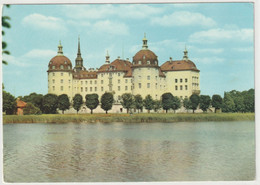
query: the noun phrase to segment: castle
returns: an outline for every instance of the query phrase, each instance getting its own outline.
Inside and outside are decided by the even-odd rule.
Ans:
[[[130,93],[134,95],[140,94],[144,98],[149,94],[156,100],[160,99],[163,93],[170,92],[181,99],[188,98],[194,93],[199,94],[200,92],[200,73],[196,66],[188,57],[188,52],[185,47],[183,60],[173,60],[171,58],[160,66],[158,64],[158,56],[152,51],[148,49],[148,41],[144,35],[142,49],[134,55],[132,62],[127,59],[126,60],[118,58],[111,62],[107,52],[105,63],[98,69],[91,68],[87,70],[83,64],[83,60],[81,56],[80,45],[80,41],[78,41],[78,49],[77,56],[75,60],[75,67],[73,67],[70,59],[63,55],[61,42],[58,46],[58,50],[57,55],[50,60],[48,67],[48,93],[57,94],[55,95],[67,94],[71,101],[76,93],[82,94],[84,101],[86,94],[98,93],[100,99],[105,92],[110,92],[114,94],[115,103],[116,107],[113,111],[122,113],[123,109],[120,103],[122,93]]]

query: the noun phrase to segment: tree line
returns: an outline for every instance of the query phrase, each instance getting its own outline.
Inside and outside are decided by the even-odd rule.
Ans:
[[[175,111],[183,106],[187,111],[192,110],[193,114],[198,108],[205,112],[211,107],[215,107],[215,114],[220,109],[224,112],[254,112],[254,89],[250,89],[247,91],[242,91],[242,92],[234,90],[224,93],[224,98],[216,94],[211,97],[208,95],[202,95],[192,94],[189,98],[181,99],[169,92],[162,95],[160,100],[154,100],[151,95],[148,95],[143,99],[141,95],[133,95],[130,93],[124,93],[121,97],[121,104],[127,111],[127,113],[131,113],[134,108],[139,113],[146,109],[148,113],[152,110],[156,112],[161,109],[165,110],[166,114],[170,110]],[[78,113],[84,103],[91,111],[91,115],[100,103],[101,108],[107,113],[111,110],[114,103],[115,102],[113,94],[106,92],[101,97],[100,102],[98,94],[87,94],[84,102],[82,95],[76,94],[72,99],[71,103],[66,93],[58,96],[54,94],[48,94],[44,95],[35,93],[22,97],[21,95],[19,98],[27,103],[27,105],[24,109],[24,114],[54,114],[58,113],[57,110],[61,110],[64,115],[64,111],[70,109],[72,106]],[[16,109],[16,98],[8,92],[3,91],[3,111],[7,114],[14,114]]]

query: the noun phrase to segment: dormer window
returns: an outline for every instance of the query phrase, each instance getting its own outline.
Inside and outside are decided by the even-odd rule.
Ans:
[[[150,61],[147,61],[147,64],[150,64]]]
[[[70,69],[70,66],[68,66],[68,69]]]
[[[140,61],[137,63],[141,65],[141,61]]]
[[[52,66],[52,69],[55,69],[55,66]]]
[[[64,69],[64,66],[62,65],[60,65],[60,69]]]
[[[155,61],[155,65],[157,65],[157,61]]]
[[[67,64],[67,61],[63,62],[66,64]]]

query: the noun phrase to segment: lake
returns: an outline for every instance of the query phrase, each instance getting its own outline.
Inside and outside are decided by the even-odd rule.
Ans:
[[[73,123],[59,124],[3,124],[3,154],[4,182],[83,182],[146,181],[233,181],[255,180],[255,123],[252,121],[240,121],[238,122],[207,122],[157,123],[117,123],[105,124],[101,123],[89,124],[77,124]]]

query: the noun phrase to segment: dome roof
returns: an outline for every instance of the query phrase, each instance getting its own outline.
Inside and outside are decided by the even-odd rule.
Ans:
[[[155,53],[148,49],[143,49],[138,52],[137,52],[133,58],[133,66],[158,66],[158,58],[155,54]]]
[[[137,52],[133,58],[133,67],[137,67],[150,66],[158,66],[158,58],[153,51],[149,50],[148,48],[146,36],[145,34],[143,40],[143,45],[141,50]]]
[[[70,60],[70,59],[63,55],[61,43],[60,44],[58,47],[58,54],[50,60],[48,67],[49,67],[49,71],[64,70],[72,70],[72,64]]]

